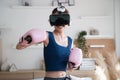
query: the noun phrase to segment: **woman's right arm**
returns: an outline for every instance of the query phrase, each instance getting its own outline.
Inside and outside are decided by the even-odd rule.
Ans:
[[[27,47],[23,45],[19,42],[18,44],[17,42],[16,49],[21,50]]]
[[[23,43],[28,40],[25,40],[25,41],[21,38],[21,40],[18,42],[16,46],[16,49],[21,50],[26,48],[34,44],[40,44],[41,42],[43,42],[46,47],[48,44],[49,43],[49,39],[48,39],[48,32],[47,31],[45,35],[46,37],[44,39],[41,39],[42,41],[39,42],[37,41],[35,42],[35,39],[38,39],[32,36],[32,38],[34,38],[34,41],[28,44],[27,43]],[[40,38],[39,38],[40,39]],[[24,42],[23,42],[24,41]]]

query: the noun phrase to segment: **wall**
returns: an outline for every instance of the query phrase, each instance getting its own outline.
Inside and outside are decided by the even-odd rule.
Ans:
[[[119,43],[120,45],[120,33],[119,35],[120,29],[120,0],[115,0],[115,9],[114,7],[115,11],[115,36],[116,48],[116,52],[118,57],[120,57],[120,48],[119,50],[120,46]]]
[[[28,48],[20,51],[15,49],[15,45],[18,41],[21,35],[31,28],[38,28],[51,31],[54,29],[49,25],[48,20],[48,18],[51,12],[54,7],[52,7],[50,6],[51,0],[45,1],[47,0],[42,0],[42,2],[39,2],[44,4],[40,4],[41,6],[42,7],[38,7],[24,8],[18,7],[15,5],[20,5],[20,0],[0,0],[0,12],[1,10],[0,17],[0,27],[4,27],[3,32],[2,30],[3,48],[2,54],[3,53],[2,57],[3,57],[2,61],[4,62],[4,61],[7,57],[8,59],[11,63],[15,63],[19,70],[20,69],[39,69],[40,67],[40,60],[43,59],[43,51],[42,47],[38,48]],[[99,30],[100,34],[101,35],[105,35],[109,36],[114,37],[114,32],[113,6],[113,0],[75,0],[75,6],[67,7],[69,9],[71,16],[71,24],[66,31],[66,33],[72,37],[73,39],[77,37],[78,32],[82,30],[86,30],[88,33],[90,28],[94,27]],[[34,5],[39,5],[35,2],[34,1]]]

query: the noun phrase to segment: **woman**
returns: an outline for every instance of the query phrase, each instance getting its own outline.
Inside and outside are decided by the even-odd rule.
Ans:
[[[51,26],[54,26],[54,28],[53,32],[47,31],[46,34],[47,35],[46,39],[42,41],[44,44],[44,54],[45,66],[45,70],[46,68],[45,76],[44,80],[65,80],[66,76],[66,72],[67,68],[68,60],[71,48],[72,48],[72,39],[66,35],[64,34],[65,30],[69,25],[70,21],[70,17],[68,11],[65,7],[61,6],[63,7],[56,8],[53,10],[51,15],[50,16],[50,22]],[[23,42],[19,42],[15,48],[20,50],[26,48],[27,46],[20,44]]]

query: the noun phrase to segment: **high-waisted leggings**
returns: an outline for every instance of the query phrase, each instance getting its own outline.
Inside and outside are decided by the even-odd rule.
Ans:
[[[44,80],[67,80],[66,79],[68,80],[71,80],[69,79],[67,77],[60,78],[53,78],[45,77]]]

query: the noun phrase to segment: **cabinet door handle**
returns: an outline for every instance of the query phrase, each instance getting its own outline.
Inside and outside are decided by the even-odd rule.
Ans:
[[[89,45],[90,48],[104,48],[106,46],[104,45]]]

